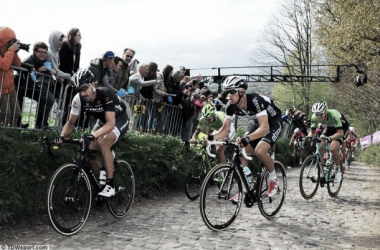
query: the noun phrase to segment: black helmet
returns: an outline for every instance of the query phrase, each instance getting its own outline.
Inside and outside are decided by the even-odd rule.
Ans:
[[[76,89],[80,89],[80,88],[82,85],[87,83],[88,84],[92,83],[94,80],[94,76],[92,72],[88,69],[80,69],[72,76],[71,81],[72,79],[72,84]]]

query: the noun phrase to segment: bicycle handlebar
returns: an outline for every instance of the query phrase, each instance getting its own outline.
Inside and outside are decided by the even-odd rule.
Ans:
[[[207,154],[211,157],[215,158],[216,156],[216,155],[211,153],[210,151],[210,147],[213,145],[231,145],[238,146],[243,156],[246,160],[252,160],[252,157],[248,156],[245,150],[245,148],[240,148],[240,144],[232,142],[226,141],[208,141],[208,146],[206,148]]]

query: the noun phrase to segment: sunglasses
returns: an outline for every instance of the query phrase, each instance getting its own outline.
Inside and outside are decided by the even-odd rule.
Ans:
[[[126,55],[126,57],[132,59],[134,57],[132,56]]]
[[[229,94],[232,94],[230,95],[237,93],[237,90],[235,89],[230,89],[232,90],[227,90],[226,92],[227,96]]]
[[[317,112],[314,114],[318,117],[321,117],[325,114],[322,112]]]

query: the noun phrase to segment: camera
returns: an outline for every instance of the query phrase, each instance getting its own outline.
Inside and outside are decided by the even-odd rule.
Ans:
[[[29,52],[29,50],[30,44],[28,44],[20,43],[21,42],[17,39],[14,39],[10,40],[7,44],[7,48],[8,48],[12,45],[17,42],[19,42],[20,45],[20,49],[24,50],[28,52]]]

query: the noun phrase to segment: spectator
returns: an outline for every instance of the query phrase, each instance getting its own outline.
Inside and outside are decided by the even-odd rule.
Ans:
[[[81,47],[82,47],[80,42],[82,37],[81,34],[80,30],[76,28],[72,28],[68,33],[67,38],[63,43],[61,49],[60,48],[59,53],[60,63],[59,68],[62,72],[71,74],[72,76],[79,68],[80,63]]]
[[[122,88],[126,89],[127,88],[130,76],[131,75],[130,68],[129,64],[133,58],[135,54],[135,51],[131,49],[127,48],[125,50],[124,48],[123,61],[121,64],[121,67],[117,74],[116,78],[115,79],[114,85],[113,85],[115,89],[119,90]]]
[[[148,64],[149,72],[145,80],[148,81],[153,80],[157,80],[157,74],[158,66],[156,63],[152,62],[151,62]],[[148,100],[152,100],[153,98],[153,89],[154,85],[152,85],[150,86],[142,87],[140,92],[143,97]]]
[[[195,79],[198,83],[203,82],[203,79],[201,74],[197,74],[195,77]]]
[[[109,75],[107,75],[107,71],[114,67],[114,60],[115,56],[113,52],[112,51],[108,51],[101,57],[103,58],[98,58],[91,60],[90,65],[88,68],[94,75],[94,81],[96,81],[100,87],[105,87],[109,88],[114,94],[118,91],[109,83]]]
[[[167,89],[168,89],[168,93],[171,94],[175,95],[175,97],[173,101],[173,105],[179,105],[181,101],[181,97],[180,96],[181,90],[179,86],[182,76],[180,72],[181,71],[175,71],[170,79],[170,83]]]
[[[107,79],[109,84],[114,87],[114,85],[117,75],[121,68],[123,63],[123,59],[120,59],[122,58],[116,56],[113,60],[114,60],[114,62],[111,67],[108,74],[108,79]]]
[[[180,69],[179,70],[182,75],[182,78],[186,76],[186,68],[184,66],[180,66]]]
[[[171,80],[170,80],[173,74],[173,67],[171,65],[167,65],[163,68],[162,72],[163,76],[163,79],[162,79],[164,83],[166,89],[168,90],[168,88],[169,88],[171,84]]]
[[[181,104],[180,102],[182,109],[182,128],[181,137],[183,141],[184,141],[187,145],[190,139],[192,128],[191,126],[193,123],[192,119],[194,118],[194,114],[195,108],[193,103],[188,95],[191,88],[190,86],[185,86],[187,87],[184,87],[181,93]]]
[[[47,53],[46,59],[52,63],[52,67],[57,73],[56,75],[62,83],[64,79],[68,80],[71,80],[71,75],[70,73],[66,73],[60,70],[59,67],[59,60],[60,62],[59,56],[59,52],[63,44],[64,36],[63,32],[57,31],[53,31],[50,36],[49,39],[49,46],[50,50],[48,50],[48,55]]]
[[[143,80],[148,76],[149,72],[149,65],[145,63],[140,63],[137,68],[138,72],[130,77],[129,82],[129,86],[133,87],[134,91],[134,94],[138,100],[143,99],[144,99],[142,95],[140,93],[141,88],[147,86],[152,86],[158,82],[159,83],[163,81],[161,80],[155,80],[157,79],[147,81]]]
[[[0,105],[0,124],[14,127],[18,126],[21,119],[21,115],[20,106],[17,99],[17,95],[15,87],[12,65],[20,67],[21,65],[21,61],[17,54],[19,50],[20,46],[19,42],[16,40],[16,36],[14,31],[8,27],[2,27],[0,30],[0,75],[2,78],[0,81],[1,88]]]
[[[22,108],[23,97],[25,96],[30,98],[38,102],[36,123],[35,127],[38,128],[48,129],[48,117],[49,115],[55,100],[52,92],[54,88],[51,83],[51,79],[44,77],[40,78],[40,80],[34,83],[32,79],[27,80],[25,74],[23,74],[20,89],[25,89],[25,92],[19,90],[18,97],[19,101]],[[32,68],[41,73],[55,75],[56,71],[53,69],[49,72],[47,67],[45,65],[46,62],[48,62],[46,58],[48,49],[47,45],[43,42],[36,42],[33,47],[33,54],[22,61],[34,67]]]
[[[160,106],[164,105],[163,100],[165,98],[169,96],[166,89],[164,82],[164,76],[162,72],[157,72],[157,78],[158,80],[162,80],[162,82],[157,82],[154,86],[153,100],[152,115],[152,120],[148,120],[148,133],[156,134],[156,130],[160,131],[161,130],[162,120],[162,112],[158,111]]]

